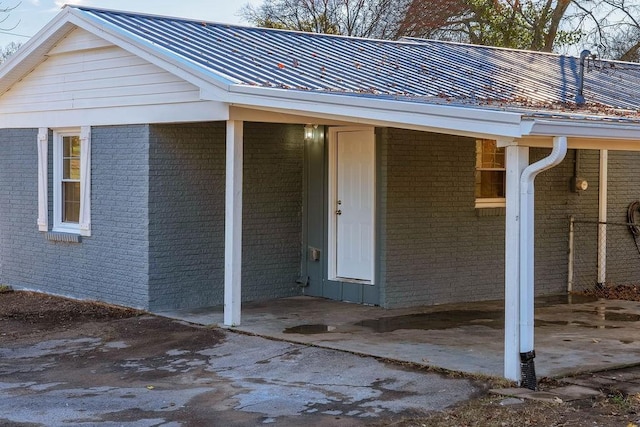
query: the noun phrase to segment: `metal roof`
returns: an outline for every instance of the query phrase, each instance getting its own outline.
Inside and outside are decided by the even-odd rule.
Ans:
[[[576,113],[574,102],[580,73],[579,58],[553,54],[417,39],[390,41],[228,25],[199,21],[73,6],[79,11],[101,24],[110,26],[175,58],[201,68],[223,83],[277,88],[287,90],[345,94],[355,96],[398,99],[415,102],[475,105],[493,108]],[[601,60],[588,60],[585,72],[584,86],[585,106],[577,111],[585,115],[637,118],[640,110],[640,64]]]

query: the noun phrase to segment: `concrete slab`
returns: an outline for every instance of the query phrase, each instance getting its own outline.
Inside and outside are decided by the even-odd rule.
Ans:
[[[554,395],[558,396],[561,400],[566,402],[587,399],[597,396],[601,394],[598,390],[594,390],[593,388],[575,385],[569,385],[571,386],[560,387],[550,390]]]
[[[636,383],[640,383],[640,370],[637,369],[637,367],[632,367],[628,368],[612,371],[595,373],[594,376],[603,379],[608,379],[619,382],[620,381]]]
[[[512,406],[519,405],[524,403],[524,401],[523,399],[513,398],[508,398],[503,400],[498,403],[502,406]]]
[[[503,389],[494,389],[490,390],[491,393],[496,394],[502,396],[513,397],[517,397],[521,399],[533,400],[538,401],[549,403],[562,403],[563,401],[558,395],[552,392],[542,391],[534,391],[522,388],[505,388]]]
[[[201,328],[151,316],[143,316],[84,324],[51,332],[45,329],[0,342],[0,426],[54,426],[73,425],[146,427],[151,426],[254,426],[269,424],[285,427],[297,427],[302,425],[350,427],[393,424],[399,420],[424,416],[430,411],[439,411],[465,401],[481,390],[477,383],[463,378],[452,378],[435,373],[409,369],[370,358],[339,352],[221,331],[217,329]]]
[[[401,309],[386,309],[303,296],[243,305],[242,324],[234,330],[269,338],[368,355],[474,374],[501,376],[503,371],[504,309],[502,301],[497,301],[417,307]],[[536,299],[536,325],[535,329],[536,371],[539,377],[557,377],[624,367],[640,363],[640,302],[600,300],[564,295]],[[204,309],[156,313],[161,315],[206,325],[218,325],[222,323],[222,307]]]
[[[553,403],[559,403],[587,399],[600,395],[599,391],[592,388],[574,385],[559,387],[544,391],[534,391],[523,388],[513,388],[491,389],[491,393],[502,396],[541,401]]]

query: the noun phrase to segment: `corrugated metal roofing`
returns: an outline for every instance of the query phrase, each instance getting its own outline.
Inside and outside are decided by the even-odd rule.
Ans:
[[[541,110],[561,110],[573,105],[579,80],[579,58],[559,55],[417,39],[397,41],[386,41],[237,26],[89,8],[74,7],[93,18],[113,26],[144,43],[148,43],[170,54],[200,67],[226,83],[279,88],[286,90],[316,91],[385,98],[398,98],[415,102],[468,104],[493,107]],[[585,71],[584,94],[587,103],[584,110],[595,115],[637,115],[640,108],[640,64],[611,61],[590,60]]]

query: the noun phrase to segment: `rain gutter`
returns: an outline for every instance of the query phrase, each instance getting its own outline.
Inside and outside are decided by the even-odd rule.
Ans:
[[[548,136],[565,135],[569,137],[600,138],[609,140],[614,139],[638,140],[640,132],[640,122],[631,120],[609,121],[605,120],[571,119],[537,119],[523,119],[522,124],[522,135],[539,136]]]
[[[329,93],[237,85],[230,85],[227,101],[232,105],[256,107],[274,110],[281,110],[328,115],[335,118],[351,118],[361,123],[367,120],[385,126],[411,125],[415,128],[446,133],[451,132],[461,135],[475,136],[518,138],[522,136],[521,121],[522,115],[518,113],[481,109],[471,107],[410,102],[396,99],[382,99],[355,94]]]

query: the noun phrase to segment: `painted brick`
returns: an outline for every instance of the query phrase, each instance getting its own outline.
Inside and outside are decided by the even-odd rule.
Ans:
[[[225,123],[200,124],[151,126],[150,159],[149,225],[150,235],[150,305],[154,310],[224,304],[224,249]],[[243,252],[242,299],[246,301],[267,299],[301,294],[295,282],[299,275],[301,230],[303,126],[294,126],[245,123],[243,195]]]
[[[0,282],[19,288],[38,290],[76,298],[100,300],[133,307],[147,308],[147,263],[148,243],[146,222],[147,208],[146,198],[128,190],[131,186],[146,193],[147,183],[147,126],[141,126],[92,128],[92,237],[84,237],[80,244],[48,241],[44,233],[39,232],[36,224],[37,214],[37,129],[0,130],[0,148],[3,152],[0,170],[0,231]],[[52,185],[50,172],[49,189],[50,212],[52,209]],[[48,154],[51,158],[53,150],[51,140]]]
[[[302,208],[303,186],[304,132],[302,125],[286,125],[259,123],[245,123],[244,139],[243,222],[243,300],[260,300],[298,295],[302,294],[302,289],[295,283],[300,274],[300,256],[302,237]]]
[[[462,301],[498,299],[504,296],[504,216],[480,216],[474,206],[475,143],[473,139],[453,136],[392,129],[388,129],[379,140],[385,147],[379,148],[382,198],[386,197],[381,227],[387,231],[382,248],[383,256],[379,274],[384,280],[385,293],[383,303],[386,307],[398,307],[419,304],[435,304]],[[597,214],[597,152],[586,153],[582,156],[583,174],[593,185],[589,192],[581,194],[569,192],[569,181],[572,176],[575,152],[571,151],[567,159],[558,167],[542,174],[536,179],[536,294],[560,293],[566,291],[568,234],[568,217],[571,213],[580,212],[591,218]],[[548,150],[533,150],[531,154],[532,161],[545,155]]]
[[[608,222],[617,223],[627,223],[627,211],[630,204],[640,200],[640,152],[628,152],[610,151],[608,167]],[[607,266],[606,283],[610,285],[627,284],[640,285],[640,256],[632,235],[628,227],[623,225],[607,225]],[[637,242],[640,246],[640,237]]]

